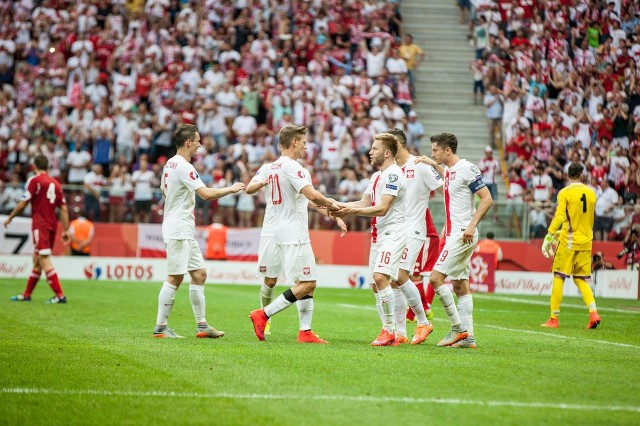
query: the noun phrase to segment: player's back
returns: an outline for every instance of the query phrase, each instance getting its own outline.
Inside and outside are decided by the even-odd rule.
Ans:
[[[55,230],[57,227],[57,221],[56,208],[61,206],[66,203],[60,184],[54,179],[45,173],[40,173],[33,176],[27,181],[24,199],[30,201],[32,206],[32,229],[42,229]]]
[[[268,180],[270,201],[267,205],[267,210],[273,211],[273,234],[277,243],[284,244],[296,244],[305,243],[310,241],[308,229],[308,199],[299,191],[304,187],[311,184],[311,178],[308,171],[301,166],[298,162],[286,156],[282,156],[271,164]],[[266,211],[265,216],[272,213]]]
[[[407,226],[407,234],[409,237],[425,239],[427,235],[427,228],[425,218],[425,213],[428,208],[430,193],[440,187],[443,183],[442,179],[432,167],[422,163],[415,164],[415,156],[411,156],[407,162],[402,168],[403,173],[405,177],[406,190],[404,198],[405,200],[405,214]]]
[[[565,210],[566,220],[561,227],[560,243],[566,245],[569,249],[581,251],[584,250],[591,250],[592,246],[595,211],[596,195],[593,189],[581,183],[572,183],[560,191],[558,195],[558,201],[564,200],[566,206]]]

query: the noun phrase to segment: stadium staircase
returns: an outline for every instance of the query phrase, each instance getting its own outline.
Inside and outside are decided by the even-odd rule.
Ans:
[[[484,150],[488,143],[488,131],[484,106],[473,104],[473,77],[469,65],[474,56],[474,50],[467,37],[468,32],[467,24],[459,24],[459,9],[455,0],[403,0],[401,7],[403,22],[403,32],[412,34],[415,42],[425,51],[426,57],[416,71],[416,103],[414,107],[419,119],[425,127],[426,137],[420,152],[430,153],[429,136],[436,133],[449,132],[456,135],[460,144],[459,155],[476,164],[484,155]],[[482,222],[481,236],[493,228],[499,228],[489,217]],[[506,188],[503,180],[499,179],[499,199],[505,200]],[[433,203],[435,224],[440,224],[435,210],[440,203]],[[503,233],[497,229],[493,229],[497,236]]]

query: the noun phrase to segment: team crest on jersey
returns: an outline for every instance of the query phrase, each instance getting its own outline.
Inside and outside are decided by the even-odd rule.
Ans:
[[[407,178],[414,178],[414,170],[407,170],[406,175]]]
[[[304,267],[303,270],[303,275],[307,276],[310,275],[310,267]]]
[[[391,173],[393,174],[389,174],[389,178],[388,176],[389,182],[396,182],[398,179],[398,175]]]
[[[259,270],[262,273],[266,273],[267,269],[267,267],[265,266],[261,266],[260,265]]]
[[[302,170],[299,170],[298,173],[297,172],[299,178],[304,178],[304,174]]]
[[[199,177],[196,171],[192,170],[191,172],[190,170],[189,176],[192,180],[196,180],[200,178]]]

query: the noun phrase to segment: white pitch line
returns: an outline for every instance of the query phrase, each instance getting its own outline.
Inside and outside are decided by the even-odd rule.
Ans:
[[[500,296],[484,294],[480,294],[474,293],[473,296],[475,298],[518,303],[536,305],[548,306],[550,302],[546,301],[542,301],[509,297]],[[601,307],[597,310],[600,312],[612,312],[628,314],[635,315],[640,315],[640,310],[638,311],[616,308],[603,308]],[[564,308],[570,308],[585,309],[585,305],[574,304],[566,303],[568,304],[563,303],[562,306]]]
[[[615,342],[603,340],[591,339],[587,339],[563,335],[530,330],[510,328],[506,327],[481,323],[474,326],[482,328],[484,327],[498,330],[511,332],[533,334],[557,338],[581,341],[586,342],[603,344],[634,349],[640,349],[640,346]],[[368,310],[377,310],[374,307],[348,304],[338,304],[338,306],[348,308]],[[449,320],[442,318],[436,318],[432,321],[445,322],[449,323]]]
[[[61,395],[65,396],[82,395],[113,397],[167,397],[217,399],[245,399],[268,400],[300,400],[323,401],[342,401],[382,403],[423,404],[463,405],[473,405],[489,407],[549,408],[563,410],[577,410],[627,412],[640,413],[640,407],[634,406],[591,405],[562,403],[529,402],[506,400],[470,400],[451,398],[394,397],[382,397],[359,395],[342,395],[258,394],[237,394],[224,392],[215,393],[145,391],[115,391],[86,389],[68,390],[37,388],[0,388],[0,394],[27,395]]]

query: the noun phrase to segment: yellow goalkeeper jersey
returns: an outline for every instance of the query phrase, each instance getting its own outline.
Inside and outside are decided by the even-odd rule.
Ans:
[[[558,192],[556,213],[548,229],[549,234],[553,234],[561,229],[559,243],[571,250],[580,251],[592,250],[593,230],[595,214],[596,195],[594,190],[587,186],[581,183],[572,183]]]

